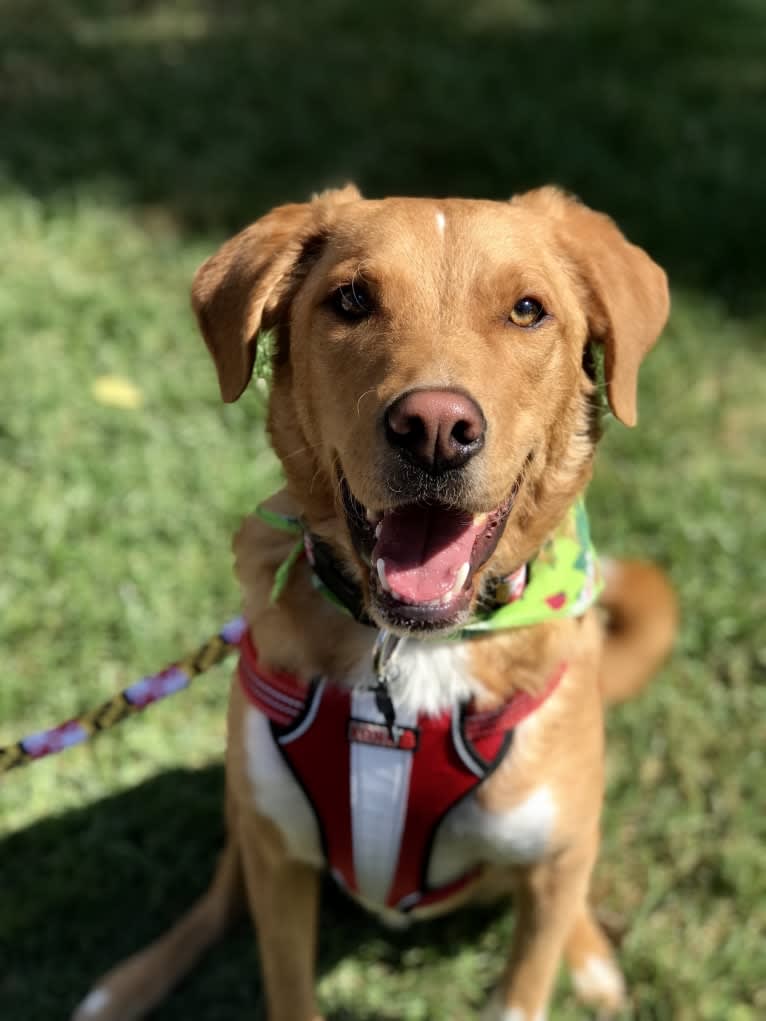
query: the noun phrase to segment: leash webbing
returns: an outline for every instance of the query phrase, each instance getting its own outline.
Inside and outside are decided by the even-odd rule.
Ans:
[[[152,704],[188,687],[193,679],[228,657],[239,645],[246,626],[242,617],[229,621],[221,630],[188,655],[157,673],[143,678],[119,692],[97,707],[50,729],[34,733],[7,747],[0,747],[0,775],[39,759],[49,756],[86,741],[97,734],[109,729]]]

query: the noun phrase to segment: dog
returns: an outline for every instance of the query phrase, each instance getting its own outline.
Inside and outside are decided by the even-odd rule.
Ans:
[[[317,1021],[314,970],[320,873],[326,867],[351,895],[393,925],[438,914],[480,897],[512,891],[517,923],[503,978],[486,1006],[485,1021],[543,1021],[562,957],[580,998],[602,1013],[620,1009],[626,996],[620,969],[588,902],[589,881],[597,854],[603,786],[603,707],[637,693],[668,653],[676,630],[676,603],[668,581],[649,563],[594,560],[582,504],[606,407],[623,425],[635,425],[639,365],[663,330],[670,307],[665,273],[608,218],[550,186],[502,202],[394,198],[368,201],[351,185],[273,210],[229,241],[196,272],[191,300],[226,402],[236,401],[251,381],[257,343],[268,332],[274,350],[268,429],[285,474],[285,488],[242,524],[233,545],[247,628],[230,698],[226,768],[227,843],[208,891],[169,933],[104,976],[75,1011],[75,1021],[122,1021],[145,1016],[221,934],[246,899],[255,924],[270,1021]]]

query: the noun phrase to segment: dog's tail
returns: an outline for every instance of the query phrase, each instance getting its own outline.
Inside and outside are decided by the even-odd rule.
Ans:
[[[100,979],[74,1012],[71,1021],[135,1021],[150,1012],[191,969],[204,952],[220,938],[245,903],[242,871],[238,847],[231,838],[219,860],[212,883],[204,894],[176,924],[154,943],[122,962]]]
[[[604,558],[605,588],[599,603],[606,615],[604,644],[599,679],[604,702],[608,705],[621,702],[637,694],[651,678],[669,652],[674,642],[678,626],[678,608],[675,594],[666,576],[655,566],[646,562],[615,560]]]

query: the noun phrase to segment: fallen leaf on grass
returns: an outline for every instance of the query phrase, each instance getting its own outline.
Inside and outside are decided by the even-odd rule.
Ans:
[[[140,390],[126,378],[114,375],[105,375],[96,378],[92,383],[91,391],[95,400],[99,403],[107,406],[130,410],[138,409],[143,404],[143,396]]]

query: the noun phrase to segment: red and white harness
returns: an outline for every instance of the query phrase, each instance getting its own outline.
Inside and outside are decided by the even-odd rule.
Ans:
[[[562,663],[537,698],[521,691],[496,710],[477,712],[470,703],[437,716],[400,721],[390,733],[370,691],[346,689],[320,677],[307,686],[289,673],[266,669],[258,660],[257,652],[247,632],[242,642],[238,673],[246,698],[269,719],[273,741],[313,807],[327,864],[338,883],[360,899],[405,913],[450,898],[479,876],[480,864],[443,885],[433,887],[428,884],[429,865],[439,825],[451,809],[477,789],[502,760],[511,743],[515,727],[538,708],[556,689],[567,668]]]

